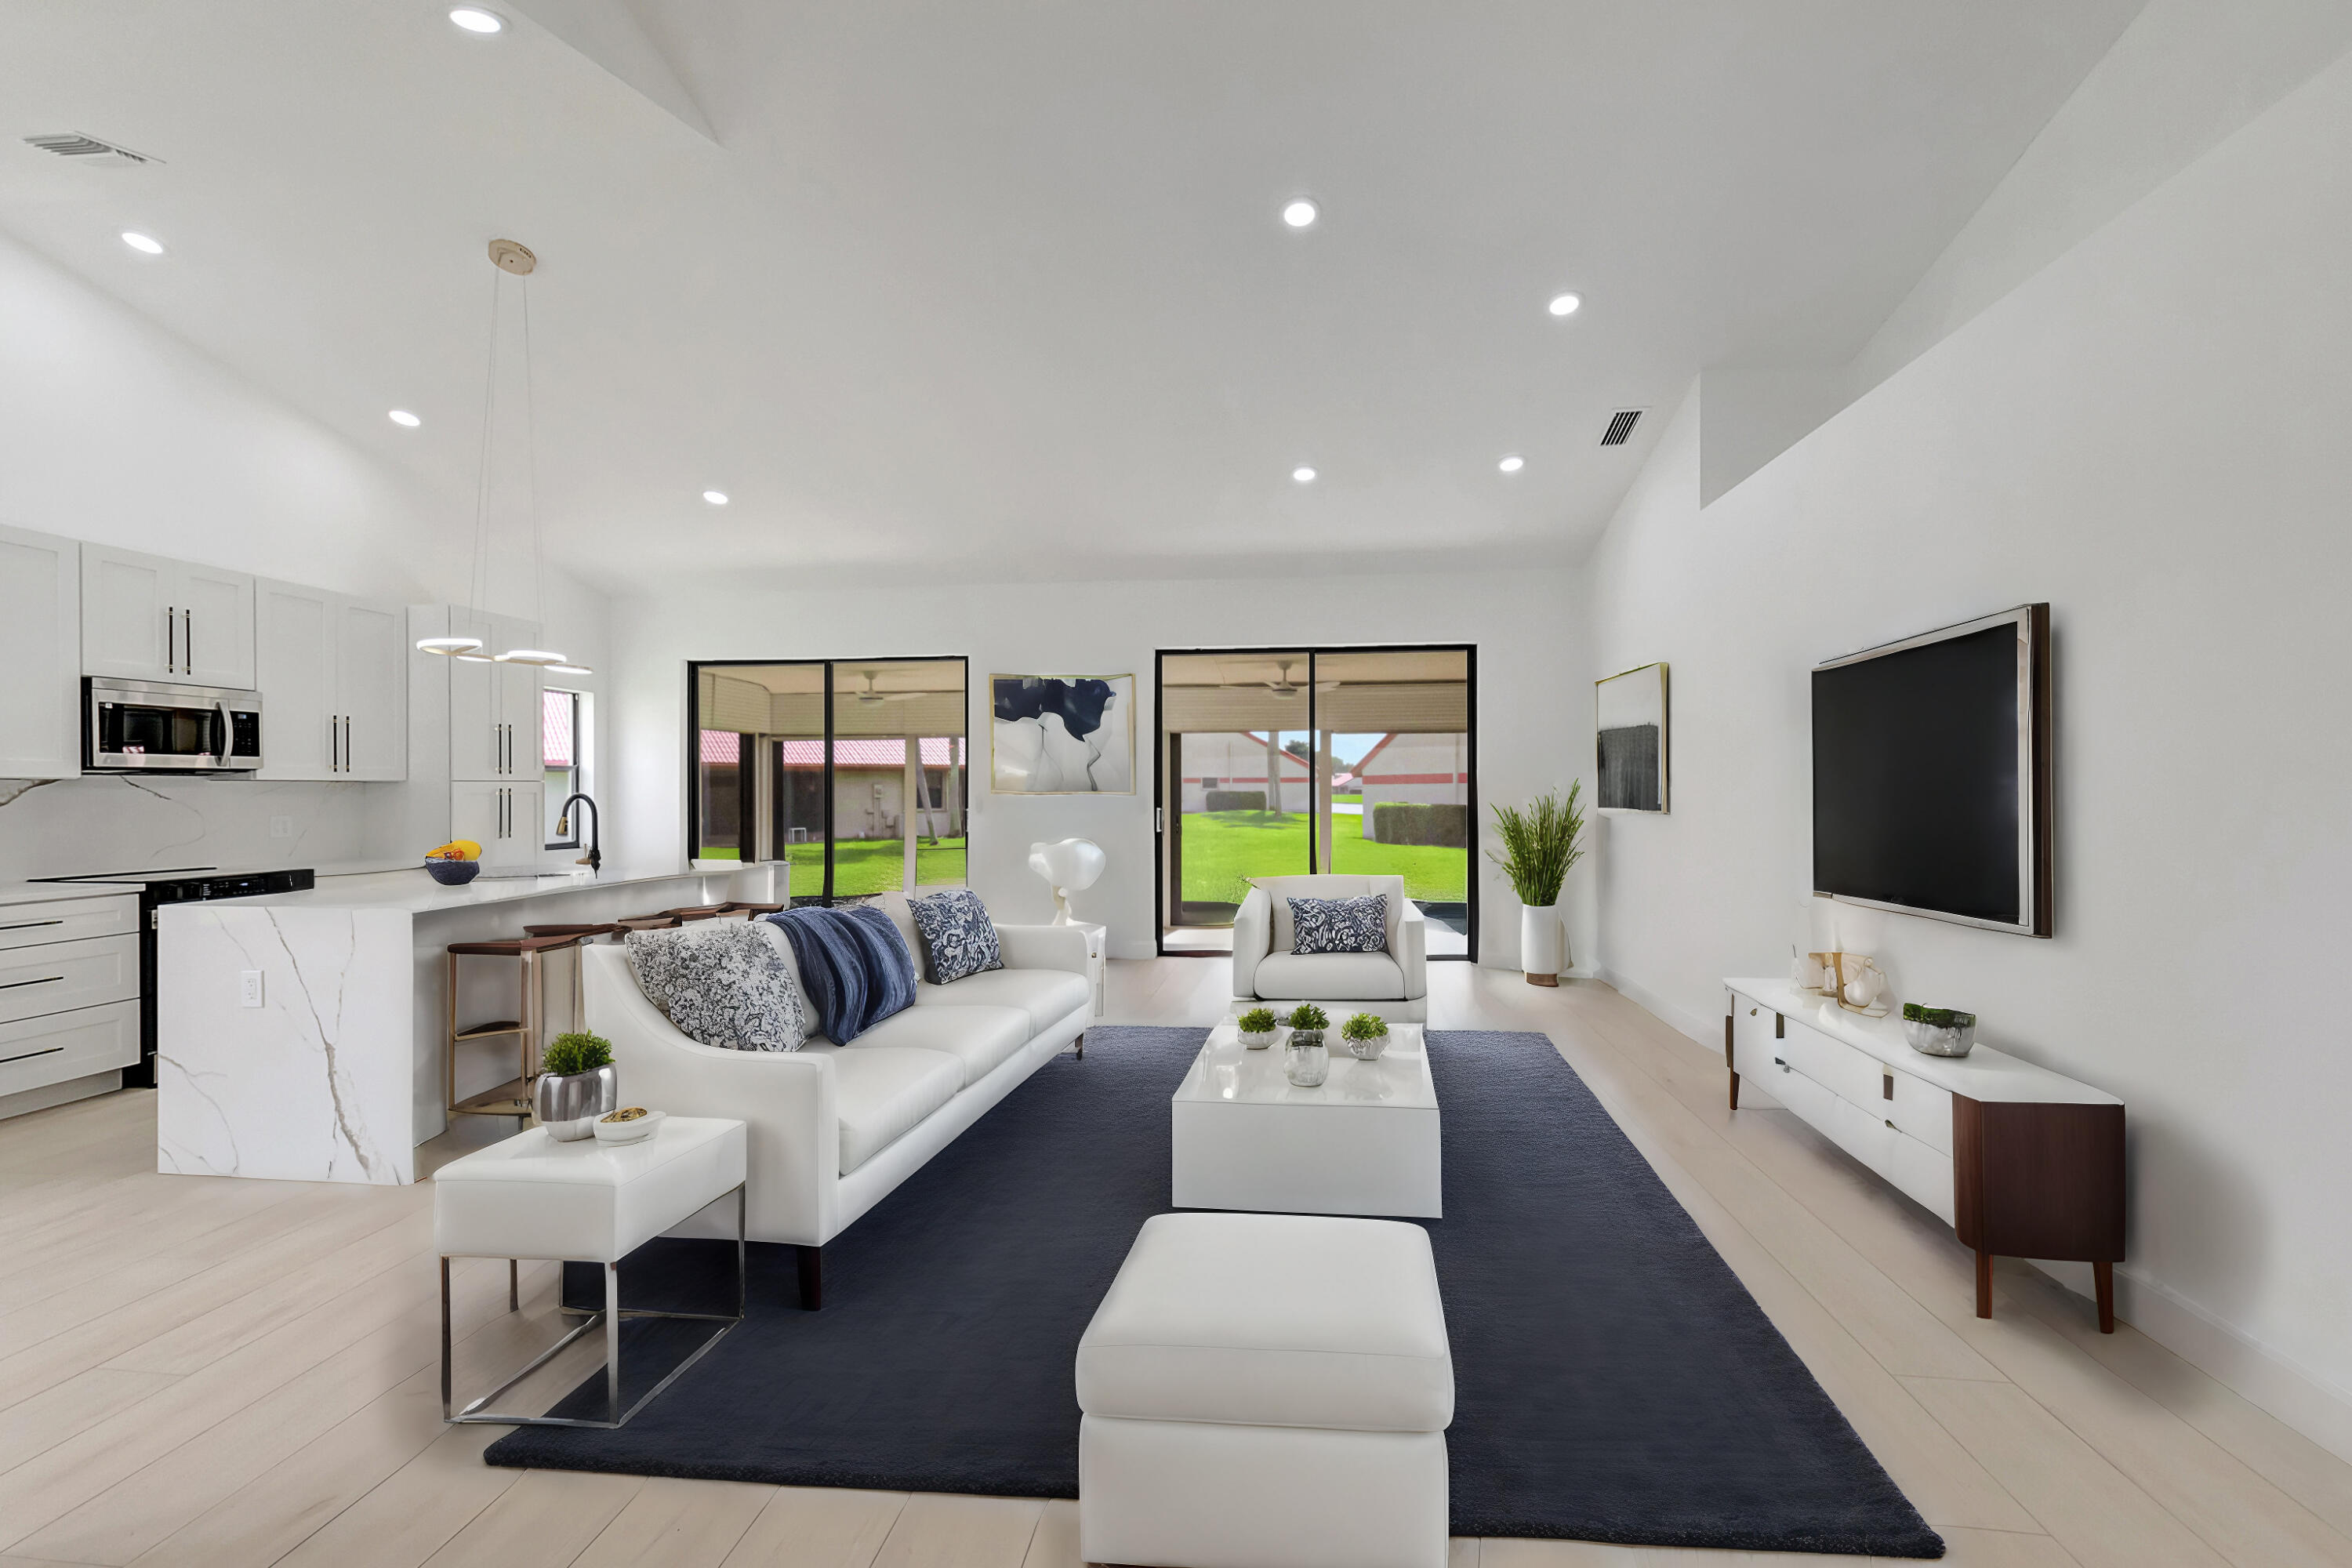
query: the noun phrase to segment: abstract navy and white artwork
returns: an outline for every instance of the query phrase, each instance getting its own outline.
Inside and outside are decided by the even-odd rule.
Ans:
[[[998,794],[1134,793],[1134,677],[997,676],[992,676],[992,781]]]
[[[1668,810],[1668,752],[1667,664],[1658,662],[1597,681],[1597,805],[1601,810],[1664,813]]]

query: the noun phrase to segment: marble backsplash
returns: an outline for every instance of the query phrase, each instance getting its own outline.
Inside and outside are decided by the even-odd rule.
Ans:
[[[200,866],[247,868],[329,865],[399,857],[403,784],[93,775],[44,783],[0,779],[0,883],[64,874]]]

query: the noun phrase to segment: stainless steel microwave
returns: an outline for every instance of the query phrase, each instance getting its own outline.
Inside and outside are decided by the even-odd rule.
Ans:
[[[85,678],[84,768],[95,772],[164,771],[250,773],[262,766],[261,695],[247,690],[91,677]]]

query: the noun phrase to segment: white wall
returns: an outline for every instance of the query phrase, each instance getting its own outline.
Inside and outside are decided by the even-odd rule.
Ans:
[[[614,605],[613,830],[635,867],[682,859],[686,664],[689,659],[963,656],[971,659],[971,734],[975,737],[970,868],[972,886],[998,912],[1015,921],[1050,918],[1051,895],[1025,864],[1031,842],[1080,835],[1100,842],[1110,858],[1104,880],[1073,900],[1080,917],[1108,923],[1115,956],[1148,956],[1154,951],[1152,796],[1150,784],[1155,650],[1276,643],[1470,642],[1477,644],[1480,810],[1496,800],[1519,800],[1591,773],[1591,693],[1570,605],[1571,578],[1559,572],[1230,581],[988,584],[898,589],[667,585]],[[1123,796],[998,796],[987,788],[988,677],[996,673],[1135,674],[1139,679],[1138,794]],[[1483,961],[1517,965],[1517,907],[1507,884],[1479,854]],[[1573,954],[1589,951],[1592,928],[1585,870],[1579,867],[1566,894]]]
[[[271,397],[182,339],[0,236],[0,522],[400,603],[464,595],[472,537],[470,500],[436,497],[352,442]],[[0,879],[91,870],[206,865],[320,865],[419,853],[431,846],[400,843],[397,785],[88,777],[28,788],[0,781]],[[545,618],[564,651],[603,668],[604,599],[557,570],[549,572]],[[532,612],[521,572],[493,584],[495,609]]]
[[[2352,1455],[2352,1142],[2342,1131],[2352,1067],[2336,982],[2352,948],[2352,538],[2345,504],[2352,367],[2352,59],[2321,73],[1709,507],[1699,508],[1698,407],[1684,406],[1594,553],[1585,584],[1598,668],[1674,662],[1674,815],[1606,823],[1598,889],[1605,973],[1705,1043],[1720,1040],[1720,976],[1779,972],[1809,932],[1809,666],[1825,658],[2035,599],[2053,604],[2056,714],[2056,940],[2036,941],[1892,915],[1847,937],[1877,949],[1903,996],[1978,1011],[1986,1039],[2123,1096],[2130,1111],[2130,1260],[2120,1272],[2124,1315],[2345,1454]],[[1933,742],[1933,715],[1888,715],[1886,743]]]

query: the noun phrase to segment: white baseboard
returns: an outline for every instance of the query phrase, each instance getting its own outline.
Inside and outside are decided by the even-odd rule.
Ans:
[[[2338,1458],[2352,1463],[2352,1394],[2124,1263],[2116,1268],[2116,1313],[2122,1320]],[[1722,1048],[1720,1018],[1698,1019],[1624,974],[1603,966],[1599,978],[1710,1052]],[[2089,1265],[2035,1260],[2034,1266],[2072,1291],[2088,1298],[2092,1292]]]

